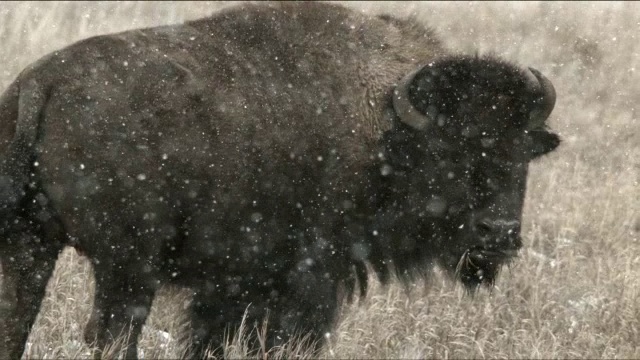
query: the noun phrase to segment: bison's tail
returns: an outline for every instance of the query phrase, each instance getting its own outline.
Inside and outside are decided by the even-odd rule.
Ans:
[[[36,81],[24,79],[27,81],[15,81],[0,98],[0,218],[7,220],[7,215],[17,210],[18,206],[25,195],[35,157],[34,145],[37,140],[40,116],[46,101],[46,94],[43,86]]]

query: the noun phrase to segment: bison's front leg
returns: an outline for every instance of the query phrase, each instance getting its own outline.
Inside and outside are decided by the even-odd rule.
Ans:
[[[247,341],[253,352],[262,344],[255,336],[263,330],[261,327],[267,317],[267,338],[263,340],[268,350],[275,346],[282,346],[293,338],[298,341],[304,337],[307,345],[315,346],[318,350],[323,343],[324,336],[331,328],[337,309],[337,289],[336,282],[326,276],[326,271],[311,272],[304,269],[296,269],[287,274],[272,277],[273,285],[271,289],[260,288],[256,285],[248,291],[249,297],[231,297],[224,294],[206,295],[197,292],[191,305],[192,351],[192,358],[202,359],[207,357],[207,350],[217,357],[225,357],[227,341],[234,338],[244,316],[246,326],[244,336],[250,336],[241,341]]]
[[[269,331],[271,345],[281,345],[290,340],[299,341],[304,341],[306,346],[312,346],[316,351],[321,348],[332,329],[338,311],[338,280],[331,276],[335,270],[324,266],[311,266],[311,270],[303,267],[310,263],[308,257],[290,273],[287,280],[289,287],[289,292],[272,317],[273,324],[278,326]]]
[[[53,272],[57,257],[62,248],[61,242],[48,242],[28,231],[22,232],[12,232],[5,235],[0,246],[0,262],[2,266],[2,286],[0,290],[0,359],[19,359],[23,352],[28,335],[37,315],[44,296],[47,283]]]
[[[101,262],[93,264],[96,283],[93,311],[85,330],[85,342],[94,343],[102,353],[109,346],[113,346],[109,351],[117,351],[122,347],[126,348],[125,359],[137,359],[137,341],[150,310],[156,287],[146,274],[142,274],[130,271],[132,259],[128,264],[120,261],[106,263]]]
[[[317,349],[322,345],[325,333],[330,331],[337,309],[337,281],[330,276],[329,268],[318,261],[305,258],[288,271],[267,274],[264,279],[256,280],[257,275],[247,274],[237,287],[239,291],[231,297],[227,291],[234,286],[215,286],[216,291],[208,293],[202,289],[195,294],[191,307],[191,322],[193,344],[192,357],[201,359],[206,357],[208,348],[215,356],[225,356],[225,346],[229,340],[234,338],[243,318],[246,325],[243,341],[247,341],[252,351],[261,346],[262,341],[258,341],[255,334],[262,333],[262,325],[267,316],[267,338],[263,340],[267,351],[275,346],[282,346],[293,338],[305,337],[308,346],[313,342]]]

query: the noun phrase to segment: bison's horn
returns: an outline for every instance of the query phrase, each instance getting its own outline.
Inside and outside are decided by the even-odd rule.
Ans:
[[[409,99],[409,88],[415,76],[423,67],[419,67],[419,68],[406,75],[396,87],[393,96],[393,106],[396,113],[402,122],[418,130],[424,130],[435,121],[435,116],[431,116],[431,114],[423,114],[412,105]]]
[[[551,113],[554,107],[556,99],[556,95],[555,90],[551,82],[537,70],[533,68],[530,68],[524,72],[527,79],[527,86],[530,92],[535,99],[534,106],[529,115],[529,119],[527,127],[529,129],[535,129],[543,127],[544,123]]]

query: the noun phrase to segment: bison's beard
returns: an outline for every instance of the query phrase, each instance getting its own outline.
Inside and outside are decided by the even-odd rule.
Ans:
[[[456,279],[460,280],[465,287],[470,291],[474,291],[481,285],[492,286],[494,283],[503,265],[509,264],[517,254],[517,250],[506,250],[488,249],[481,247],[466,249],[458,259],[454,274]]]
[[[444,224],[429,221],[427,226],[417,227],[411,223],[412,218],[404,217],[388,219],[384,218],[378,219],[376,229],[384,229],[385,220],[391,223],[388,230],[378,230],[378,236],[372,237],[367,248],[371,250],[367,259],[383,284],[387,283],[393,277],[408,285],[412,284],[415,280],[427,279],[431,276],[434,265],[438,265],[449,276],[459,281],[471,292],[476,291],[480,285],[492,287],[502,267],[510,263],[517,255],[517,247],[505,248],[482,246],[483,242],[465,229],[446,227],[453,221],[449,220]],[[359,280],[367,277],[359,276]]]

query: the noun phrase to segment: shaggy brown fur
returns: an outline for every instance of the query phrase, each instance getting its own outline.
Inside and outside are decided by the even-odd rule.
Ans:
[[[539,107],[538,94],[529,89],[523,70],[495,59],[448,56],[431,31],[412,21],[385,16],[370,17],[336,5],[316,3],[242,5],[207,18],[178,25],[130,31],[87,39],[47,56],[23,72],[0,99],[0,149],[1,261],[7,281],[3,290],[0,357],[19,357],[58,252],[69,243],[91,258],[96,276],[96,298],[85,338],[106,345],[132,322],[133,340],[137,339],[159,285],[170,282],[192,287],[196,293],[192,311],[193,338],[201,351],[206,344],[221,345],[225,325],[237,325],[246,308],[252,322],[271,312],[270,346],[280,343],[297,331],[311,332],[316,340],[329,330],[336,312],[338,287],[344,284],[352,293],[357,278],[365,291],[366,263],[371,263],[383,280],[394,272],[406,279],[439,263],[470,286],[492,282],[500,266],[520,246],[519,227],[528,161],[557,147],[558,139],[540,124],[531,129],[530,115]],[[411,80],[410,102],[421,115],[440,109],[428,131],[410,127],[393,106],[394,91],[408,72],[425,67]],[[127,357],[136,356],[135,341],[129,345]],[[455,271],[462,258],[466,265]]]

